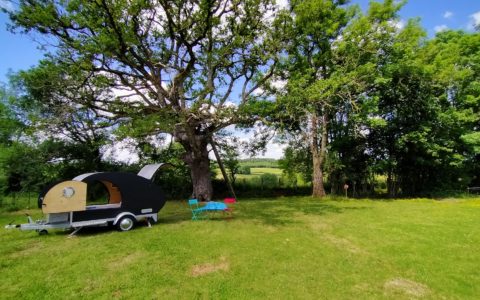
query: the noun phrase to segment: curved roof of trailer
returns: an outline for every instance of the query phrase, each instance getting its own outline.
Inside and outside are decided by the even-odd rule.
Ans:
[[[152,164],[146,165],[139,171],[137,175],[144,178],[148,180],[152,180],[155,175],[158,171],[160,169],[165,167],[172,166],[168,163],[159,163],[155,164]],[[79,175],[72,179],[72,180],[77,181],[82,181],[88,177],[89,177],[96,174],[102,173],[104,172],[90,172],[92,173],[87,173]]]
[[[93,173],[88,173],[82,174],[77,176],[72,179],[74,181],[82,181],[87,177],[91,176],[92,175],[102,173],[100,172],[91,172]]]
[[[166,163],[158,163],[156,164],[152,164],[146,165],[139,171],[137,175],[147,179],[150,180],[152,180],[155,175],[160,168],[170,166],[170,164]]]

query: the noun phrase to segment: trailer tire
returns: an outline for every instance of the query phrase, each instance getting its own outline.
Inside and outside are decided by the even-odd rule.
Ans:
[[[132,229],[135,225],[135,221],[133,217],[129,216],[123,216],[116,224],[116,226],[119,231],[128,231]]]

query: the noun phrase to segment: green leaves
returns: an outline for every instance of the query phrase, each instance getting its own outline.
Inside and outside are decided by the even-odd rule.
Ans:
[[[478,132],[473,132],[465,134],[462,135],[461,138],[463,142],[472,147],[475,154],[479,154],[480,152],[480,132],[476,131]]]

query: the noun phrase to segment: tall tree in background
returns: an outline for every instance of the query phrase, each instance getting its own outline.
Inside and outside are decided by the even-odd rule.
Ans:
[[[387,189],[390,197],[428,194],[436,190],[457,189],[466,185],[470,181],[468,168],[478,165],[476,161],[475,149],[479,118],[478,59],[479,39],[477,34],[468,34],[461,32],[444,32],[427,42],[425,33],[416,22],[410,21],[405,28],[396,38],[392,48],[381,66],[375,89],[371,96],[378,99],[378,111],[375,115],[381,120],[380,125],[370,129],[369,139],[371,151],[382,164],[381,168],[387,174]]]
[[[82,159],[84,171],[103,170],[101,149],[108,141],[108,134],[118,122],[111,119],[111,114],[96,110],[90,106],[91,103],[100,102],[107,102],[114,97],[109,92],[109,88],[106,82],[95,81],[95,77],[89,77],[87,72],[70,72],[64,65],[56,64],[48,60],[43,60],[35,67],[27,71],[23,71],[11,76],[11,81],[16,90],[17,96],[14,104],[22,110],[34,134],[41,135],[43,139],[57,140],[66,145],[71,145],[73,149],[78,148],[73,157],[77,159]]]
[[[423,152],[423,145],[428,142],[430,134],[426,129],[425,125],[435,118],[435,112],[429,75],[424,65],[416,61],[418,51],[422,45],[422,40],[425,36],[424,31],[415,22],[410,21],[404,29],[397,35],[379,68],[378,76],[375,81],[375,87],[369,96],[378,100],[376,113],[371,116],[377,120],[369,130],[371,153],[384,164],[380,167],[387,174],[387,189],[390,197],[396,197],[400,188],[400,169],[404,167],[413,168],[420,167],[406,161]]]
[[[6,88],[0,85],[0,193],[3,193],[8,185],[8,175],[4,170],[6,162],[12,154],[12,145],[15,143],[16,137],[20,135],[21,131],[24,127],[22,122],[20,122],[10,104],[10,96]]]
[[[249,122],[255,118],[250,108],[253,92],[270,78],[277,63],[278,38],[282,28],[282,21],[274,23],[274,6],[271,0],[191,0],[185,1],[135,0],[131,1],[20,1],[18,10],[9,14],[15,28],[47,35],[50,40],[56,42],[56,53],[52,54],[55,60],[73,72],[87,72],[94,80],[107,82],[118,92],[115,100],[91,101],[89,108],[111,112],[117,118],[121,118],[131,135],[146,135],[166,132],[172,134],[185,150],[184,160],[190,167],[194,193],[198,199],[211,199],[212,189],[207,146],[214,133],[231,124]],[[231,100],[238,100],[238,106],[230,105]],[[231,95],[235,89],[240,90],[240,95]],[[249,118],[242,118],[244,112]]]
[[[435,96],[441,108],[436,124],[432,126],[438,130],[437,134],[440,151],[435,151],[435,158],[442,160],[437,169],[444,174],[442,182],[433,182],[428,186],[437,188],[441,187],[446,188],[463,188],[473,180],[478,182],[480,155],[480,33],[468,33],[460,31],[447,31],[440,33],[433,39],[428,42],[419,54],[420,58],[433,74],[433,82],[436,87]]]
[[[19,120],[14,111],[11,104],[12,99],[5,87],[0,85],[0,141],[0,146],[7,146],[11,144],[15,136],[19,135],[24,126],[24,124]]]
[[[305,131],[304,139],[310,146],[313,162],[313,189],[312,196],[321,197],[325,196],[323,166],[326,155],[327,148],[328,128],[329,116],[331,105],[326,98],[316,95],[312,95],[307,92],[317,81],[328,79],[335,68],[332,59],[332,50],[333,42],[339,38],[343,30],[352,17],[354,11],[344,6],[348,1],[330,1],[305,0],[307,1],[292,1],[291,6],[294,16],[292,24],[291,41],[287,49],[288,57],[285,67],[285,76],[288,80],[285,96],[279,99],[283,107],[297,118]]]
[[[309,0],[294,2],[292,8],[295,18],[293,22],[292,41],[287,50],[289,55],[284,72],[288,82],[283,95],[279,96],[279,105],[295,117],[302,128],[299,132],[304,133],[304,139],[310,146],[313,164],[313,196],[320,197],[325,195],[324,182],[324,164],[327,158],[328,143],[332,141],[332,127],[346,126],[355,107],[359,107],[370,84],[374,80],[377,65],[388,50],[387,46],[396,29],[397,13],[403,3],[396,4],[393,0],[382,3],[372,2],[367,15],[361,15],[356,7],[345,7],[346,1],[318,1]],[[344,134],[351,135],[352,131]]]

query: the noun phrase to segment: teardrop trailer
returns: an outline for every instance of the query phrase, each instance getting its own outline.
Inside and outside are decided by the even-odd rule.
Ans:
[[[165,203],[165,197],[160,187],[153,182],[153,178],[159,169],[169,164],[153,164],[144,166],[138,174],[115,172],[103,172],[82,174],[68,181],[61,182],[41,192],[39,196],[39,206],[47,219],[39,220],[35,222],[28,216],[28,223],[17,225],[7,225],[6,228],[19,228],[23,230],[35,230],[42,234],[48,233],[49,229],[74,229],[73,234],[85,227],[104,226],[114,225],[121,231],[130,231],[137,222],[144,220],[148,222],[156,222],[158,218],[158,213],[163,207]],[[108,204],[96,205],[87,205],[87,189],[97,183],[101,183],[108,193]]]

